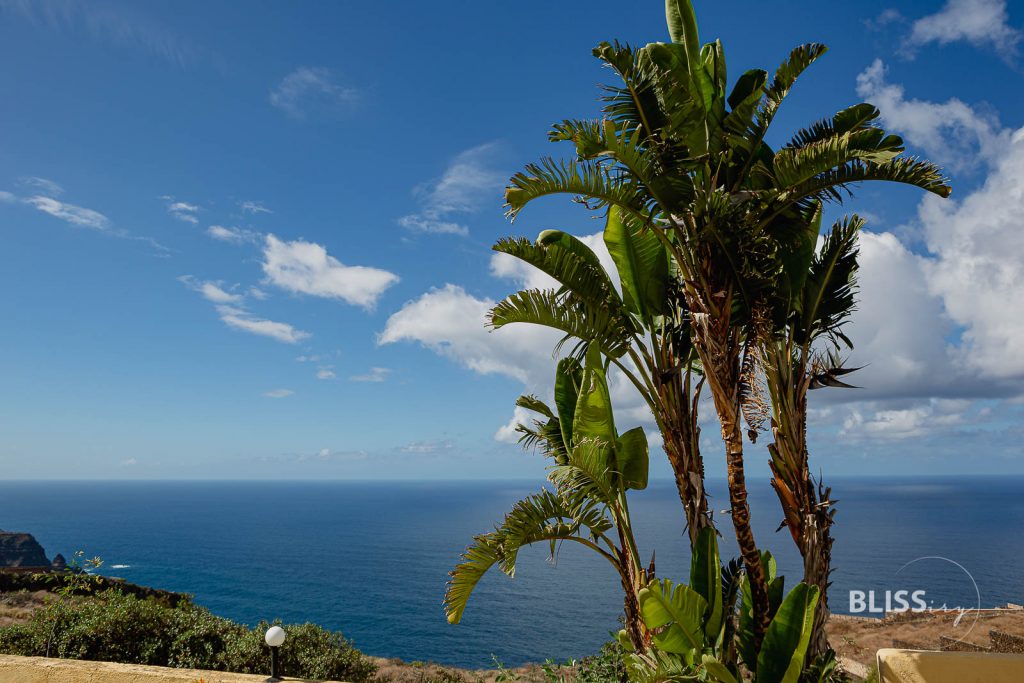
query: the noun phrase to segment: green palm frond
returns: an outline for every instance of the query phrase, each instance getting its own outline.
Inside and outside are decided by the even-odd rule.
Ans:
[[[608,275],[594,255],[593,262],[589,262],[571,251],[556,245],[547,246],[530,241],[524,238],[502,238],[491,248],[495,251],[507,254],[533,266],[553,278],[567,290],[594,306],[607,306],[612,309],[620,306],[621,302]]]
[[[607,307],[596,307],[572,296],[561,296],[554,290],[542,290],[532,289],[518,292],[506,298],[489,311],[487,323],[496,329],[512,323],[528,323],[544,326],[561,331],[569,338],[574,338],[598,345],[605,354],[618,359],[627,352],[630,346],[631,323],[626,318]]]
[[[814,199],[824,201],[835,201],[842,198],[841,191],[849,192],[851,185],[867,181],[884,181],[901,183],[915,186],[942,197],[948,197],[952,191],[949,182],[938,165],[913,157],[900,157],[884,163],[871,163],[855,160],[814,177],[786,190],[783,195],[786,201],[791,202],[807,199]]]
[[[642,134],[647,137],[655,137],[665,124],[665,117],[658,104],[654,82],[642,71],[638,69],[637,54],[630,46],[616,42],[612,43],[603,42],[593,49],[593,54],[622,79],[623,86],[603,86],[604,95],[600,98],[604,103],[602,110],[605,117],[618,123],[633,124],[640,124]]]
[[[772,82],[766,89],[765,98],[756,116],[756,130],[762,138],[769,127],[776,113],[798,78],[806,69],[827,52],[827,46],[819,43],[807,43],[793,49],[786,61],[779,66]]]
[[[549,472],[549,479],[564,495],[577,495],[607,505],[613,505],[618,498],[620,478],[614,468],[614,456],[611,446],[598,439],[586,438],[578,441],[569,454],[569,462],[565,465],[553,467]]]
[[[606,165],[595,161],[580,160],[560,161],[548,158],[539,163],[527,165],[524,171],[513,175],[505,192],[506,216],[513,221],[527,203],[537,198],[554,194],[569,194],[594,209],[609,205],[615,205],[646,216],[645,197],[640,186],[626,178],[617,177]]]
[[[792,187],[855,160],[871,164],[883,164],[897,157],[904,150],[902,139],[897,136],[887,135],[882,129],[870,127],[810,142],[800,147],[789,147],[779,150],[774,157],[774,172],[778,185],[782,187]]]
[[[795,340],[800,344],[813,341],[822,335],[827,335],[835,346],[841,341],[852,347],[850,340],[842,333],[841,328],[855,309],[857,262],[858,256],[857,237],[864,221],[855,215],[836,223],[825,237],[821,247],[814,257],[804,285],[800,315],[801,321],[795,332]]]
[[[831,118],[821,120],[804,129],[799,130],[785,147],[789,148],[800,147],[852,131],[861,130],[875,127],[880,113],[876,107],[869,103],[860,103],[847,108],[839,112]]]
[[[602,536],[613,526],[597,506],[583,504],[545,490],[517,502],[494,532],[478,535],[462,555],[462,562],[451,571],[443,603],[449,624],[460,621],[472,592],[485,574],[495,565],[510,577],[514,577],[519,548],[539,542],[576,541],[591,543],[590,539]],[[601,552],[614,563],[614,558],[606,552]]]

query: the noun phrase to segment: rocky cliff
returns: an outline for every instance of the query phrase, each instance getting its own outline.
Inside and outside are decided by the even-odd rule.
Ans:
[[[42,547],[31,534],[25,533],[9,532],[0,530],[0,568],[9,567],[50,567],[51,563]]]

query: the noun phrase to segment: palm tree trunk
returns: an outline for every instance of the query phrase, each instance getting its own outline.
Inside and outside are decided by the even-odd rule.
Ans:
[[[624,594],[624,623],[625,629],[635,650],[641,653],[646,651],[649,643],[647,633],[643,623],[639,607],[638,594],[641,587],[641,576],[637,569],[638,565],[627,545],[622,528],[617,528],[620,541],[620,548],[618,552],[620,566],[623,570],[620,576]]]
[[[704,488],[704,472],[703,463],[698,452],[693,452],[697,439],[674,431],[663,435],[665,452],[672,467],[678,493],[685,512],[687,527],[691,545],[695,542],[700,531],[712,525],[708,512],[708,503]]]
[[[731,515],[737,541],[751,590],[754,626],[754,640],[756,649],[760,647],[761,641],[771,619],[765,574],[750,522],[750,512],[747,500],[743,454],[742,430],[737,418],[733,416],[731,420],[722,419],[722,432],[726,447],[726,456]]]
[[[813,507],[804,517],[804,526],[801,536],[800,548],[804,562],[804,583],[819,587],[819,599],[807,655],[808,662],[827,652],[830,647],[825,627],[830,614],[828,603],[828,590],[830,583],[832,537],[831,533],[834,511],[831,507],[821,507],[814,489],[815,483],[808,477],[806,484],[809,491],[809,498]],[[822,502],[828,501],[830,492],[828,488],[821,492]]]

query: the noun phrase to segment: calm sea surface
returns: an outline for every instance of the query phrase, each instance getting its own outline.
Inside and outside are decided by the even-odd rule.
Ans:
[[[463,666],[489,666],[492,654],[507,665],[582,656],[596,651],[612,629],[621,610],[620,589],[611,566],[576,547],[564,547],[553,567],[540,547],[524,552],[514,581],[496,571],[479,586],[460,626],[448,626],[440,606],[448,573],[472,534],[488,530],[516,500],[538,488],[527,482],[392,483],[70,482],[0,482],[0,528],[32,532],[51,556],[81,549],[106,561],[105,573],[139,583],[189,593],[217,614],[248,623],[278,618],[287,622],[310,621],[341,631],[369,654]],[[929,603],[972,606],[987,606],[1024,601],[1024,478],[837,479],[832,482],[839,507],[834,563],[833,610],[849,611],[849,590],[875,591],[881,605],[886,590],[925,590]],[[686,579],[689,561],[675,489],[665,481],[635,495],[631,504],[645,554],[656,548],[658,575]],[[756,484],[750,494],[760,544],[776,553],[782,573],[796,580],[801,566],[787,531],[775,533],[781,514],[767,484]],[[723,481],[709,483],[717,510],[727,507]],[[734,553],[733,545],[725,544],[723,555]]]

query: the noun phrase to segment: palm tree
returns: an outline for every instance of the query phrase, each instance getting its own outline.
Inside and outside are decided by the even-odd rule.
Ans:
[[[496,329],[512,323],[532,323],[556,329],[566,334],[560,345],[570,340],[597,347],[636,389],[647,404],[659,428],[685,514],[691,545],[703,529],[712,526],[704,484],[704,468],[700,453],[697,408],[702,385],[689,335],[689,320],[665,249],[655,236],[622,222],[614,207],[609,211],[603,237],[618,271],[618,289],[592,249],[568,233],[553,230],[543,231],[534,243],[524,239],[502,239],[493,249],[520,259],[554,278],[560,287],[556,290],[533,289],[517,292],[496,305],[489,314],[489,323]]]
[[[795,263],[795,277],[783,279],[787,284],[776,301],[776,319],[783,323],[760,345],[761,361],[771,404],[771,426],[774,442],[768,445],[773,485],[783,510],[784,521],[804,560],[804,583],[818,587],[820,594],[808,656],[812,659],[826,652],[828,647],[824,626],[829,614],[827,596],[831,566],[832,527],[835,511],[829,489],[811,476],[807,438],[807,394],[809,390],[826,386],[847,387],[838,377],[853,370],[843,368],[838,355],[842,347],[852,348],[852,344],[842,330],[855,308],[857,261],[857,236],[864,221],[854,216],[834,224],[817,251],[809,253],[805,261]],[[814,222],[820,226],[821,209],[819,205]]]
[[[840,201],[852,185],[869,179],[908,183],[946,197],[950,189],[938,168],[929,162],[903,156],[902,139],[885,133],[858,105],[798,132],[791,142],[775,151],[766,140],[774,116],[801,73],[828,50],[814,43],[796,47],[770,80],[765,70],[747,70],[728,91],[725,58],[720,40],[701,47],[691,1],[666,0],[666,16],[672,43],[653,43],[637,50],[626,45],[602,43],[593,51],[623,82],[607,88],[602,121],[566,121],[554,127],[550,139],[574,141],[577,157],[566,162],[547,159],[514,176],[505,196],[512,219],[533,199],[557,193],[570,193],[591,209],[614,208],[623,224],[640,234],[653,234],[672,258],[680,302],[690,322],[690,339],[718,414],[725,449],[733,527],[751,588],[756,638],[761,639],[770,617],[764,570],[750,523],[744,468],[743,420],[754,432],[766,415],[765,399],[756,392],[757,346],[773,332],[770,302],[787,263],[814,246],[817,235],[813,217],[819,202]]]
[[[537,447],[553,461],[548,477],[555,491],[544,490],[516,503],[495,531],[476,536],[451,575],[443,604],[450,623],[459,623],[473,589],[486,572],[496,564],[509,576],[514,576],[519,549],[532,543],[547,543],[553,558],[560,542],[574,542],[590,548],[616,568],[624,593],[625,629],[632,647],[643,653],[649,641],[639,610],[638,595],[654,575],[653,556],[649,569],[642,568],[630,516],[626,491],[646,488],[648,473],[648,445],[645,432],[640,426],[620,434],[616,431],[606,376],[606,367],[596,344],[585,351],[585,366],[570,356],[559,362],[556,373],[555,410],[534,396],[521,396],[516,404],[542,416],[531,424],[518,424],[524,446]]]

